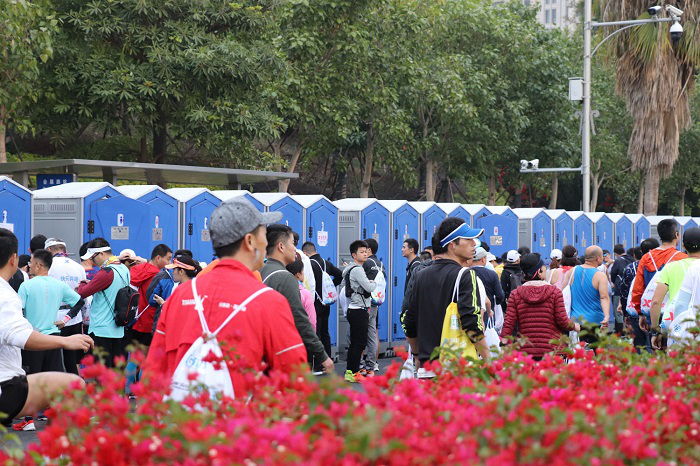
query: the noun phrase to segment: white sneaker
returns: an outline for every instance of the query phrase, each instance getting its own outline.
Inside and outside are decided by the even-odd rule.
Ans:
[[[436,377],[436,374],[432,371],[428,371],[423,368],[419,368],[417,372],[417,378],[420,379],[428,379]]]
[[[374,367],[374,371],[375,373],[379,371],[380,370],[379,367],[378,363],[375,363]]]

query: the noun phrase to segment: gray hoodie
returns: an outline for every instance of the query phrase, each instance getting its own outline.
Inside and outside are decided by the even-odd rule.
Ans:
[[[356,292],[359,290],[363,290],[370,294],[377,287],[376,283],[368,279],[363,267],[353,262],[346,267],[343,271],[343,281],[348,273],[350,273],[349,279],[351,288],[353,292],[349,300],[348,309],[368,309],[371,305],[371,297],[364,298],[361,293]]]

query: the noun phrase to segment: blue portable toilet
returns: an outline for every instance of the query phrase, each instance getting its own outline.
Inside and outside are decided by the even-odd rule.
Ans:
[[[0,228],[4,228],[13,232],[18,240],[18,254],[27,254],[30,240],[32,236],[32,193],[28,190],[8,177],[0,176]]]
[[[634,236],[636,244],[640,244],[642,240],[649,238],[651,235],[651,230],[649,222],[644,215],[640,214],[627,214],[634,227]]]
[[[213,260],[214,253],[211,241],[209,228],[211,215],[215,208],[221,204],[221,200],[205,188],[173,188],[165,191],[179,201],[180,247],[192,251],[195,259],[207,263]]]
[[[633,225],[629,218],[624,213],[609,213],[607,215],[613,223],[615,228],[614,232],[615,238],[615,244],[622,244],[626,249],[640,245],[634,241]]]
[[[300,235],[300,238],[304,237],[303,230],[303,207],[287,193],[255,193],[251,195],[265,206],[266,211],[273,212],[281,212],[283,217],[280,223],[288,225],[294,231]]]
[[[157,185],[125,185],[117,188],[118,191],[127,197],[140,201],[148,205],[150,209],[148,223],[151,229],[150,242],[151,251],[157,245],[162,243],[167,245],[175,251],[179,243],[179,226],[178,221],[179,205],[178,201]],[[150,251],[149,255],[143,257],[150,257]]]
[[[390,346],[390,339],[389,335],[391,291],[390,281],[391,267],[390,254],[392,237],[390,229],[391,221],[391,216],[388,210],[378,200],[371,198],[349,198],[341,200],[334,201],[333,205],[338,208],[338,236],[339,240],[337,264],[342,264],[344,260],[349,264],[353,262],[349,250],[349,246],[354,240],[373,238],[378,242],[379,248],[377,256],[385,266],[387,273],[387,300],[378,308],[380,350],[384,351]],[[347,319],[339,312],[338,351],[346,354],[348,345],[347,337],[349,330]],[[342,265],[337,265],[342,269]]]
[[[37,233],[62,238],[66,243],[69,256],[79,261],[78,250],[83,243],[99,237],[104,238],[109,242],[113,252],[118,255],[123,249],[133,249],[139,256],[150,257],[152,230],[150,219],[150,207],[143,202],[126,197],[110,184],[106,182],[72,182],[34,191],[34,228]]]
[[[565,210],[558,209],[544,211],[552,218],[553,226],[554,248],[561,250],[564,246],[574,243],[574,223],[572,218]]]
[[[301,249],[304,242],[309,241],[314,243],[317,251],[322,257],[337,266],[338,246],[338,208],[334,205],[323,195],[296,195],[292,198],[303,207],[303,230],[298,248]],[[329,322],[329,330],[333,355],[337,354],[338,336],[338,315],[335,302],[331,307]]]
[[[571,212],[567,212],[574,222],[574,239],[573,243],[579,253],[583,253],[587,247],[595,244],[593,225],[592,220],[581,211],[575,211]]]
[[[470,227],[475,227],[475,220],[477,215],[481,213],[486,206],[483,204],[462,204],[462,207],[466,210],[470,217],[468,221]]]
[[[687,216],[677,216],[676,219],[679,223],[681,227],[681,240],[676,248],[679,250],[683,250],[682,244],[682,240],[683,234],[686,230],[694,227],[698,227],[697,221],[691,217]],[[653,233],[653,227],[652,230]]]
[[[453,217],[462,218],[466,222],[471,225],[471,215],[461,204],[457,203],[438,203],[437,205],[445,212],[447,217]]]
[[[409,202],[409,204],[418,212],[420,223],[419,227],[420,229],[418,241],[422,248],[432,245],[432,236],[437,230],[440,224],[448,215],[434,202]]]
[[[216,190],[211,192],[223,202],[239,197],[243,196],[244,197],[253,204],[255,208],[261,212],[265,212],[265,206],[259,201],[253,197],[249,191],[245,190]]]
[[[505,206],[486,206],[474,216],[474,227],[479,228],[483,228],[484,232],[480,240],[488,244],[493,255],[499,256],[508,251],[518,248],[518,218],[510,208]]]
[[[594,237],[593,244],[595,244],[606,250],[613,251],[614,247],[614,226],[612,221],[605,213],[597,212],[593,212],[584,214],[589,218],[593,224],[593,233]]]
[[[401,341],[406,339],[400,321],[401,306],[404,297],[406,270],[408,263],[407,259],[402,256],[401,249],[404,241],[410,238],[419,239],[420,231],[420,214],[411,204],[404,200],[383,200],[379,203],[390,212],[392,241],[390,253],[390,265],[386,268],[389,272],[387,280],[391,288],[391,296],[390,311],[391,322],[390,341]]]
[[[552,248],[552,220],[542,208],[519,208],[512,210],[518,218],[518,247],[528,247],[534,253],[539,253],[544,260],[548,262]]]

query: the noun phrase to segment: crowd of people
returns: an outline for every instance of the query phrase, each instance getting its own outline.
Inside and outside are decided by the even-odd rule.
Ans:
[[[359,384],[379,371],[378,307],[383,301],[386,271],[377,254],[379,246],[375,239],[353,241],[348,247],[353,262],[338,267],[320,255],[312,241],[299,245],[299,235],[281,222],[282,213],[261,213],[243,197],[225,202],[213,212],[210,225],[211,241],[217,259],[209,264],[200,263],[190,251],[158,244],[147,260],[136,255],[133,250],[113,251],[108,241],[100,237],[80,246],[78,262],[71,259],[64,240],[37,234],[30,242],[29,255],[19,255],[17,237],[8,230],[0,229],[0,409],[4,424],[18,430],[35,430],[34,416],[41,416],[56,394],[85,383],[79,373],[84,354],[95,354],[110,368],[121,358],[126,358],[126,395],[145,372],[172,379],[173,393],[199,381],[208,387],[205,350],[220,354],[218,341],[235,341],[236,355],[264,372],[297,370],[303,365],[316,374],[334,372],[329,329],[331,304],[339,302],[349,323],[348,341],[346,382]],[[582,255],[571,245],[552,251],[547,261],[523,247],[496,258],[480,240],[483,230],[470,228],[463,219],[448,217],[436,229],[431,246],[421,251],[417,240],[407,237],[400,252],[407,262],[401,321],[420,378],[434,375],[423,366],[437,357],[435,349],[445,343],[444,328],[455,325],[482,359],[489,360],[495,351],[485,334],[497,332],[502,346],[519,340],[522,350],[538,360],[550,352],[563,352],[561,335],[572,335],[595,349],[600,333],[591,331],[591,326],[629,337],[640,352],[664,349],[666,331],[677,314],[699,303],[695,293],[700,274],[700,228],[690,228],[683,234],[683,252],[679,252],[679,224],[667,219],[657,225],[661,242],[648,238],[637,248],[614,247],[614,256],[597,246],[589,246]],[[214,369],[221,385],[210,387],[227,395],[246,394],[249,381],[232,364]],[[137,347],[148,353],[144,367],[139,367],[128,351]],[[449,306],[456,307],[457,313],[445,322]]]

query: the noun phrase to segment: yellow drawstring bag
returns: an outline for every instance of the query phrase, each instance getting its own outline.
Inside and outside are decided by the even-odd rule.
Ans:
[[[457,304],[459,293],[459,285],[461,280],[462,274],[466,271],[474,275],[474,272],[465,267],[461,269],[457,277],[451,302],[447,308],[445,314],[441,336],[441,347],[449,350],[449,352],[441,352],[440,357],[441,362],[451,359],[457,354],[464,358],[469,357],[478,359],[476,349],[464,330],[462,329],[461,320]],[[472,278],[476,287],[476,281],[474,276]]]

